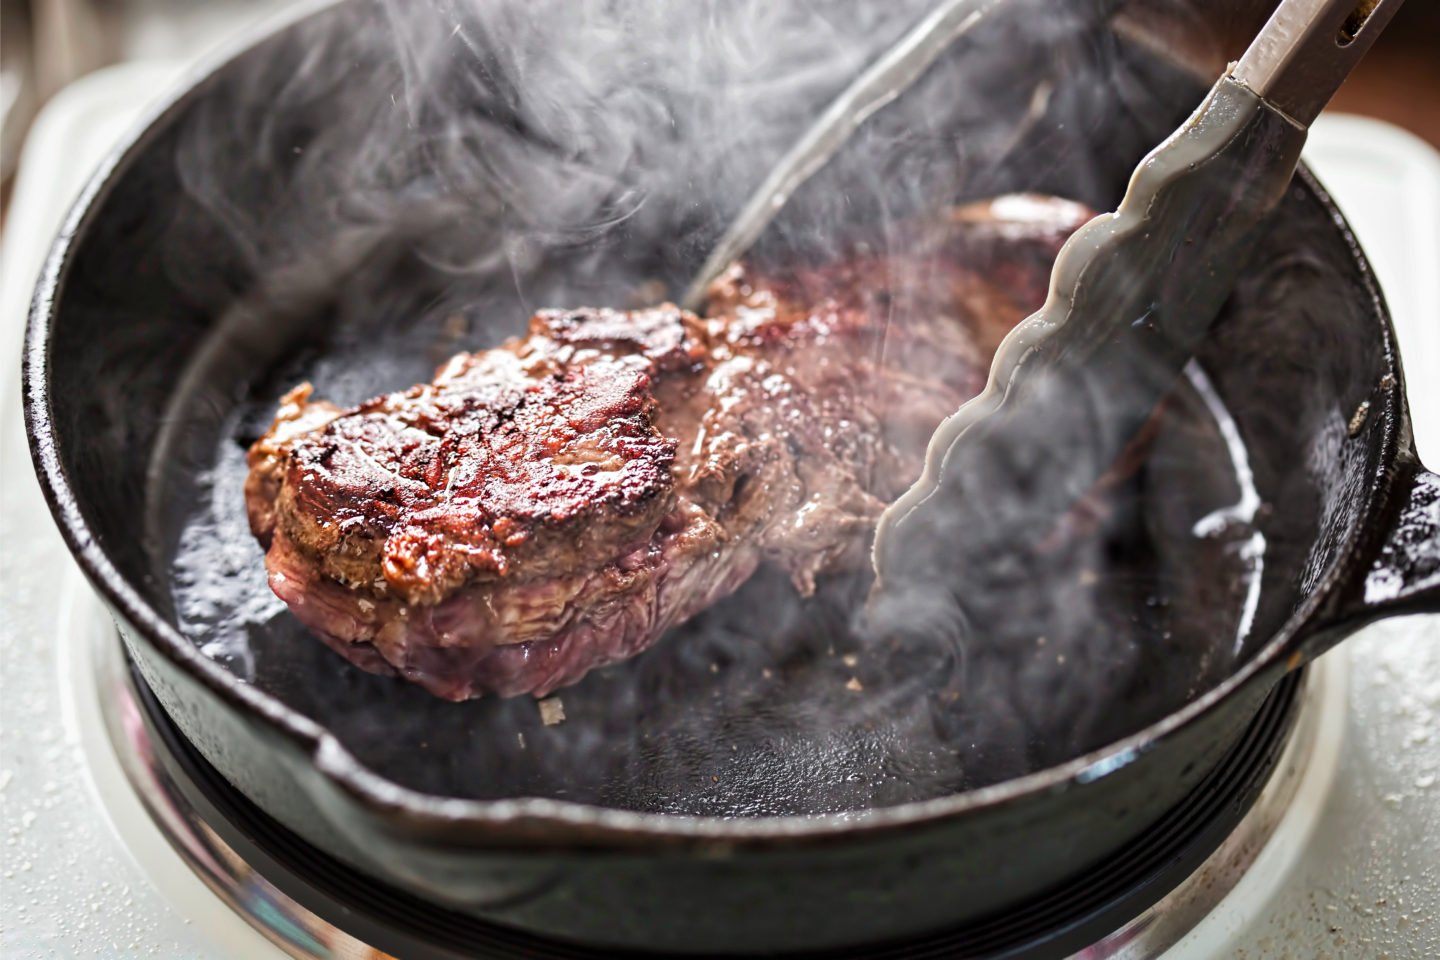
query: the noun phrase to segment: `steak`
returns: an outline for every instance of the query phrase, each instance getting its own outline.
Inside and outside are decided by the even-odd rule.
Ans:
[[[271,429],[251,447],[246,492],[251,529],[264,546],[270,586],[305,626],[364,670],[403,676],[444,698],[547,693],[651,646],[665,630],[735,590],[763,563],[778,566],[807,595],[820,575],[866,563],[875,519],[919,474],[928,440],[940,421],[981,389],[1000,338],[1043,302],[1054,256],[1067,236],[1091,215],[1077,204],[1051,198],[1009,197],[958,208],[905,227],[901,254],[852,253],[832,262],[779,269],[738,264],[713,284],[702,317],[669,305],[634,311],[586,309],[541,311],[526,336],[490,350],[453,357],[429,382],[346,409],[315,399],[307,383],[286,394]]]

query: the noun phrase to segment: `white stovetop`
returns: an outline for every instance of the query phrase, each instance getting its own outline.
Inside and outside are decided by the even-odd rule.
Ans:
[[[178,74],[174,63],[141,63],[112,68],[77,83],[53,101],[36,123],[23,159],[0,261],[0,577],[6,592],[0,611],[0,818],[5,840],[0,867],[0,951],[7,957],[113,957],[216,958],[273,956],[273,949],[196,881],[116,784],[94,765],[94,731],[61,705],[60,632],[79,615],[94,616],[70,559],[50,520],[30,468],[19,411],[18,358],[27,300],[42,257],[69,203],[105,149]],[[1415,617],[1370,628],[1331,654],[1349,661],[1349,702],[1335,787],[1325,796],[1301,797],[1312,812],[1301,843],[1267,848],[1259,864],[1213,915],[1171,952],[1178,958],[1241,957],[1257,960],[1440,958],[1440,617]],[[1306,157],[1345,209],[1376,267],[1399,328],[1421,454],[1440,454],[1440,154],[1382,123],[1328,116],[1314,130]],[[1261,884],[1258,866],[1282,881]]]

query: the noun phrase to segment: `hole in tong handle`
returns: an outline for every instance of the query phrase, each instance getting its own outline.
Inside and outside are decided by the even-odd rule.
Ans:
[[[1345,47],[1352,43],[1358,36],[1374,11],[1379,6],[1380,0],[1362,0],[1346,18],[1336,35],[1336,44],[1340,47]]]

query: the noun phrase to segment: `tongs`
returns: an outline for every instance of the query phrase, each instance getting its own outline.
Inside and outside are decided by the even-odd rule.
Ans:
[[[942,424],[931,439],[923,476],[881,516],[873,549],[878,584],[871,613],[891,607],[903,621],[946,570],[1045,539],[1060,517],[1082,499],[1125,453],[1209,331],[1294,173],[1310,126],[1404,0],[1283,0],[1239,62],[1231,65],[1185,124],[1141,161],[1118,208],[1079,229],[1057,256],[1046,306],[1011,331],[997,351],[985,390]],[[896,98],[944,52],[993,17],[1010,0],[946,0],[846,89],[780,162],[720,240],[683,298],[688,307],[701,303],[707,284],[756,240],[799,186],[828,161],[871,114]],[[1119,0],[1093,0],[1092,16],[1107,17]],[[1083,456],[1053,438],[1084,437]]]
[[[1207,335],[1295,172],[1308,129],[1402,3],[1396,0],[1283,0],[1239,62],[1231,65],[1186,123],[1139,163],[1119,208],[1082,226],[1063,247],[1054,266],[1047,304],[1008,334],[996,353],[986,389],[943,423],[931,440],[924,476],[885,512],[877,531],[873,555],[881,589],[927,575],[939,551],[951,554],[963,540],[965,556],[978,558],[1037,541],[1098,482],[1126,450]]]

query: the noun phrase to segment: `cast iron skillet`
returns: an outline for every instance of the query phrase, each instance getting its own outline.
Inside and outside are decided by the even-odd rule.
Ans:
[[[1093,664],[1026,672],[1041,660],[976,659],[954,729],[932,710],[919,726],[844,728],[828,739],[776,730],[788,702],[824,671],[844,626],[800,609],[798,630],[756,640],[767,661],[715,663],[693,629],[563,694],[571,718],[553,734],[551,760],[529,761],[512,743],[546,736],[526,701],[451,706],[345,666],[278,617],[255,632],[256,668],[243,683],[178,629],[169,561],[220,430],[245,440],[245,409],[262,409],[301,374],[343,393],[345,369],[383,370],[395,386],[427,377],[440,336],[413,302],[393,311],[382,292],[423,267],[394,243],[334,281],[347,289],[311,310],[321,323],[253,311],[265,336],[214,345],[295,236],[301,149],[365,82],[395,69],[389,45],[364,40],[380,13],[358,0],[324,9],[266,38],[179,94],[107,162],[82,196],[56,243],[33,304],[25,359],[26,421],[40,479],[67,542],[112,611],[132,658],[178,728],[239,791],[306,840],[384,882],[510,925],[584,942],[654,949],[763,951],[885,941],[992,914],[1075,877],[1157,821],[1217,764],[1277,679],[1377,617],[1440,608],[1440,480],[1416,462],[1393,333],[1369,267],[1327,194],[1303,171],[1200,362],[1244,438],[1265,508],[1255,522],[1269,544],[1255,624],[1234,656],[1222,656],[1234,633],[1169,643],[1130,628],[1126,670]],[[880,135],[949,125],[965,131],[962,171],[945,137],[917,138],[907,149],[950,159],[900,171],[930,192],[943,186],[958,198],[1037,188],[1112,207],[1136,159],[1190,111],[1204,87],[1100,28],[1060,50],[1010,47],[982,65],[994,82],[976,103],[956,86],[953,114],[914,113],[925,86],[954,83],[954,57],[878,120]],[[649,216],[673,215],[663,249],[635,252],[633,235],[555,254],[554,273],[592,278],[593,286],[551,285],[537,266],[529,291],[573,302],[621,302],[639,256],[650,274],[682,280],[700,257],[706,228],[686,219],[687,204],[652,197]],[[1191,610],[1233,589],[1231,567],[1145,555],[1142,566],[1169,564],[1174,601]],[[1168,448],[1181,469],[1141,471],[1126,495],[1164,498],[1214,445],[1180,423]],[[280,240],[243,248],[223,226],[207,196],[221,195]],[[412,286],[422,298],[506,305],[505,297],[447,275]],[[1046,71],[1057,83],[1046,115],[1019,138],[996,135],[1033,104],[1033,77]],[[812,215],[853,171],[842,159],[791,216]],[[289,84],[318,55],[344,58],[301,98]],[[755,670],[795,664],[804,681],[755,693]],[[746,590],[741,606],[797,610],[762,580]],[[199,183],[181,159],[207,148],[218,180]],[[1026,711],[1037,700],[1060,704],[1048,725]],[[917,771],[887,781],[875,771],[913,760]],[[458,349],[509,331],[472,327]],[[495,316],[522,318],[514,298]]]

